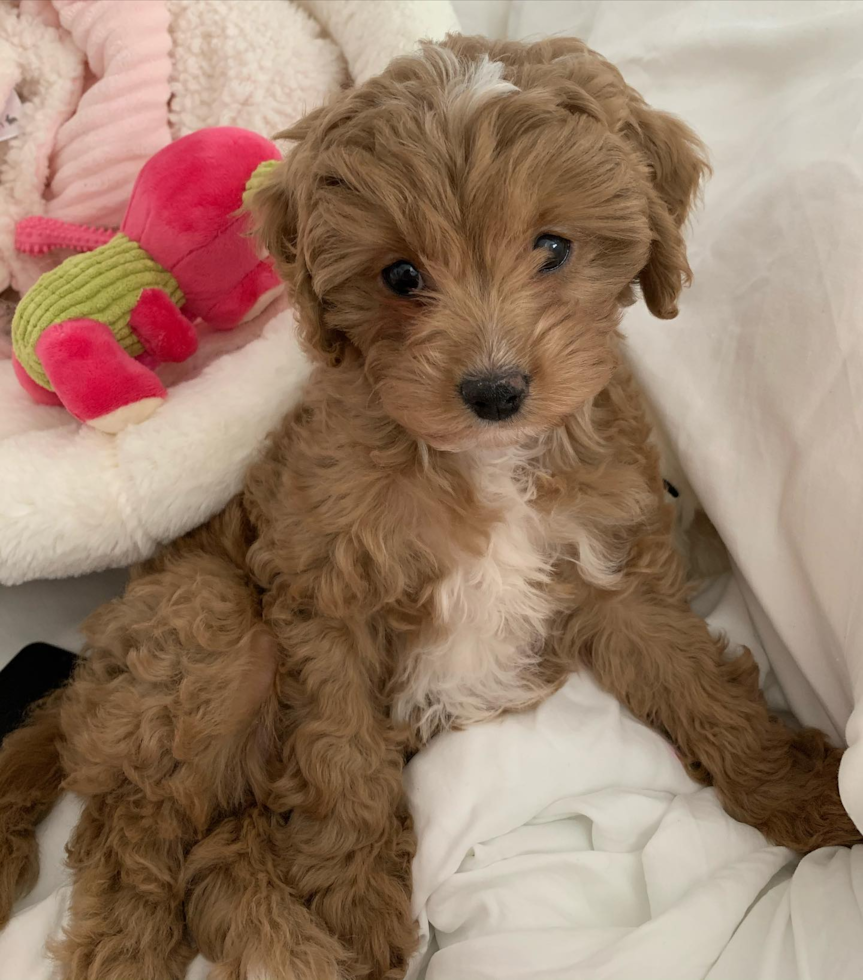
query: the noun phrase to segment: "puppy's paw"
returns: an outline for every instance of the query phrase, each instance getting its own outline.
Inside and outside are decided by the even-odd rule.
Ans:
[[[710,786],[713,782],[712,777],[710,773],[701,761],[697,760],[688,760],[684,758],[678,753],[680,760],[691,779],[703,786]]]
[[[141,947],[135,948],[124,935],[86,936],[80,929],[57,944],[49,947],[51,954],[63,964],[62,980],[152,980],[183,980],[192,951],[189,947],[173,948],[168,954],[153,942],[149,948]]]
[[[408,878],[402,868],[394,869],[390,862],[379,859],[352,886],[341,883],[330,887],[315,898],[313,908],[341,938],[350,955],[343,975],[350,980],[400,980],[404,977],[410,958],[416,947],[416,927],[410,908]]]
[[[717,787],[728,812],[734,817],[759,829],[771,842],[804,853],[825,846],[849,846],[863,841],[863,836],[848,815],[840,799],[838,783],[838,771],[843,751],[830,745],[823,733],[814,728],[795,732],[787,731],[780,753],[771,754],[768,766],[754,756],[736,781],[725,779]]]
[[[248,951],[238,958],[215,964],[208,975],[208,980],[343,980],[345,975],[340,964],[340,958],[325,946],[313,942],[289,949],[273,949],[266,953]]]
[[[790,771],[785,782],[774,788],[775,805],[759,828],[772,841],[803,853],[825,846],[850,846],[863,841],[863,835],[850,818],[841,802],[838,783],[838,771],[843,751],[829,744],[824,734],[815,729],[805,729],[795,733],[790,746]]]

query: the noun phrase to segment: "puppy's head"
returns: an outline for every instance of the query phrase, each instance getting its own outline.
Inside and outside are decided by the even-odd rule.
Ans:
[[[261,236],[294,290],[306,347],[332,364],[360,359],[387,412],[415,436],[437,448],[453,450],[520,443],[556,425],[605,386],[615,368],[615,327],[637,281],[650,310],[659,317],[675,317],[677,297],[690,275],[681,229],[707,167],[700,142],[684,124],[647,106],[612,67],[578,40],[560,39],[529,45],[455,36],[393,63],[383,74],[310,115],[285,135],[298,143],[254,200]]]

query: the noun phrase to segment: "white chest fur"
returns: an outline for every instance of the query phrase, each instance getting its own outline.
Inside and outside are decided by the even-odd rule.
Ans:
[[[435,641],[421,640],[409,657],[395,709],[397,717],[413,721],[425,737],[439,728],[471,724],[533,701],[538,693],[531,671],[539,655],[552,606],[544,588],[549,578],[549,557],[541,521],[531,504],[532,489],[519,457],[497,452],[465,461],[479,497],[498,512],[501,519],[492,526],[486,552],[480,557],[465,555],[462,563],[435,589]]]

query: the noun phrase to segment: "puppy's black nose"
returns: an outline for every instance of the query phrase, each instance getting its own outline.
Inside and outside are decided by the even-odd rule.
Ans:
[[[519,410],[526,396],[529,384],[527,376],[518,372],[508,372],[469,377],[465,378],[459,386],[460,395],[467,406],[481,419],[491,421],[503,421],[515,415]]]

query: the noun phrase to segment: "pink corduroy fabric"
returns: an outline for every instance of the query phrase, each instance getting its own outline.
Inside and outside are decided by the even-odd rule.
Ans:
[[[76,46],[84,53],[93,80],[82,96],[74,114],[58,131],[51,162],[51,180],[47,191],[46,216],[69,221],[116,227],[122,218],[135,178],[146,160],[172,140],[168,125],[169,77],[171,72],[169,18],[165,0],[52,0],[62,28],[70,33]]]

